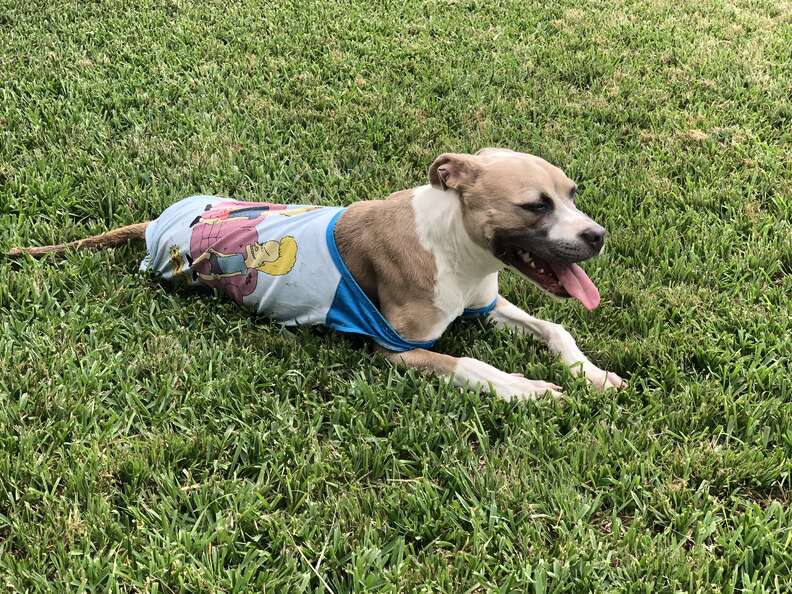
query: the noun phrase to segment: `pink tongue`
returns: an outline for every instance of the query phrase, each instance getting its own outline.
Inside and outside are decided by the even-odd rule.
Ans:
[[[597,288],[586,274],[581,267],[575,264],[555,263],[551,263],[550,265],[565,290],[574,298],[578,300],[590,311],[598,307],[600,300],[600,295]]]

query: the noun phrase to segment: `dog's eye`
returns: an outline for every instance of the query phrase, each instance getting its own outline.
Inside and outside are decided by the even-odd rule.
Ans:
[[[519,205],[519,207],[527,211],[535,213],[544,213],[550,211],[550,206],[544,202],[534,202],[530,203],[524,203]]]
[[[550,212],[553,208],[553,203],[551,198],[546,193],[541,193],[539,201],[520,204],[519,207],[530,212],[540,214]]]

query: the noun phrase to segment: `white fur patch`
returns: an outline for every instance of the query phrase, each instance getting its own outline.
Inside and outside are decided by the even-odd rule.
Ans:
[[[534,399],[546,393],[557,397],[561,395],[559,386],[543,381],[526,379],[520,375],[506,373],[476,359],[464,357],[459,359],[454,369],[452,377],[453,381],[456,385],[477,389],[487,392],[494,391],[496,395],[505,400],[519,399],[521,400]]]
[[[480,282],[478,287],[473,291],[469,300],[464,307],[468,308],[475,309],[490,305],[497,297],[499,289],[498,284],[498,271],[487,276]]]
[[[497,294],[497,272],[503,264],[491,253],[472,241],[464,226],[459,195],[455,190],[442,191],[426,185],[416,189],[411,200],[415,216],[417,236],[422,247],[434,256],[437,273],[433,304],[445,314],[445,320],[437,324],[443,326],[438,334],[467,307],[480,307],[489,303]]]
[[[553,223],[549,230],[547,238],[551,241],[555,241],[574,242],[579,241],[579,236],[582,231],[594,225],[593,220],[587,215],[575,207],[571,202],[564,199],[558,199],[554,201],[553,219]]]

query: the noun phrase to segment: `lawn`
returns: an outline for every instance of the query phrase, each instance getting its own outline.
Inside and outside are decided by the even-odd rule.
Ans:
[[[438,153],[501,145],[537,154],[561,166],[580,186],[580,206],[611,231],[606,253],[586,267],[604,295],[601,308],[590,314],[574,303],[550,301],[513,274],[503,274],[502,293],[523,308],[567,327],[596,364],[628,378],[631,386],[618,394],[590,391],[535,341],[473,321],[454,324],[436,348],[564,385],[566,402],[507,403],[390,366],[367,346],[328,332],[283,330],[221,301],[174,292],[136,273],[142,246],[35,261],[0,259],[0,587],[7,591],[266,592],[789,592],[792,560],[792,7],[789,0],[572,1],[288,2],[0,0],[0,248],[67,241],[151,218],[180,197],[199,192],[297,203],[346,204],[424,183],[428,166]]]

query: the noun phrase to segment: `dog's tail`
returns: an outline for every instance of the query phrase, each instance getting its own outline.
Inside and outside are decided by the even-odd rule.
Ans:
[[[7,253],[8,257],[18,257],[24,255],[30,255],[36,257],[51,253],[60,254],[70,250],[94,250],[115,247],[134,240],[140,240],[145,238],[145,231],[149,223],[145,222],[117,228],[102,234],[67,243],[54,245],[36,247],[14,248]]]

